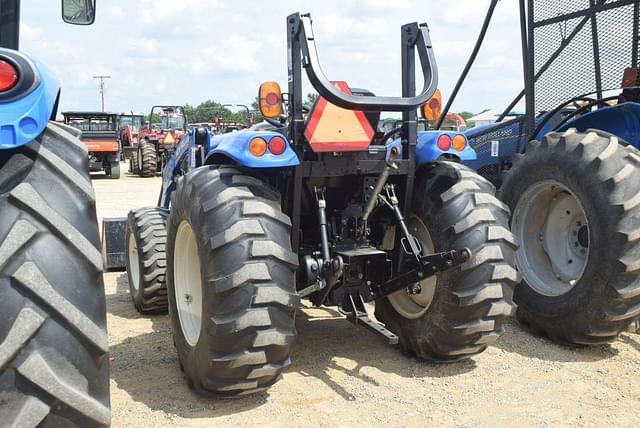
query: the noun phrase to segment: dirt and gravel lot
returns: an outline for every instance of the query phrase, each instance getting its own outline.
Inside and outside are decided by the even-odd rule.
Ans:
[[[114,427],[215,426],[417,426],[437,425],[456,426],[638,426],[640,422],[640,334],[626,333],[610,345],[587,348],[562,347],[531,335],[514,322],[508,323],[506,332],[497,344],[472,360],[446,365],[436,365],[405,357],[396,349],[385,345],[379,338],[350,324],[331,309],[305,308],[296,319],[299,335],[294,351],[293,363],[280,382],[264,394],[233,400],[204,400],[190,392],[179,368],[167,316],[142,317],[135,310],[129,297],[126,273],[112,272],[105,275],[111,360],[111,386],[112,420]],[[161,178],[144,179],[124,174],[121,180],[95,178],[99,218],[125,216],[129,209],[156,204]]]

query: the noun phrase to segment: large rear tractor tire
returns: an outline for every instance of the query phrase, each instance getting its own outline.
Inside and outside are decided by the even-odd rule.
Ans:
[[[294,320],[299,301],[294,284],[297,256],[291,251],[289,218],[281,212],[279,194],[261,180],[231,167],[201,167],[178,179],[176,191],[172,195],[167,244],[169,308],[178,356],[189,383],[199,394],[235,396],[261,391],[275,383],[284,369],[290,365],[290,350],[296,334]]]
[[[155,177],[157,170],[157,153],[154,145],[147,141],[142,141],[140,147],[138,150],[139,154],[139,173],[141,177]]]
[[[96,217],[94,194],[88,171],[88,157],[84,145],[64,128],[51,123],[37,139],[15,150],[0,151],[0,426],[105,426],[110,424],[108,340],[106,329],[106,312],[99,233]]]
[[[166,283],[166,225],[169,212],[163,208],[153,207],[144,208],[129,212],[126,230],[126,260],[129,286],[132,299],[137,310],[141,313],[165,313],[168,307]]]
[[[563,133],[550,133],[539,143],[529,144],[525,154],[517,157],[500,190],[500,198],[512,208],[511,231],[519,238],[521,246],[516,254],[516,262],[523,279],[515,290],[514,299],[517,305],[517,318],[534,331],[559,342],[577,344],[597,344],[611,341],[636,318],[640,317],[640,174],[640,153],[632,147],[623,144],[614,136],[596,131],[581,133],[571,129]]]
[[[494,196],[495,189],[492,184],[465,166],[446,161],[432,163],[420,171],[417,177],[411,217],[407,221],[409,229],[419,240],[424,254],[468,247],[473,255],[471,260],[460,266],[420,282],[420,293],[409,295],[406,288],[376,302],[376,317],[398,336],[404,352],[424,359],[438,361],[455,361],[480,353],[503,333],[503,322],[511,312],[512,289],[519,279],[514,262],[515,239],[508,229],[509,209]]]

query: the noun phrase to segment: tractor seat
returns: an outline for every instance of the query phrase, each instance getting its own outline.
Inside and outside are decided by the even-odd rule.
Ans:
[[[208,144],[209,136],[209,135],[206,128],[202,127],[198,127],[195,131],[194,133],[195,141],[196,146],[204,146]]]

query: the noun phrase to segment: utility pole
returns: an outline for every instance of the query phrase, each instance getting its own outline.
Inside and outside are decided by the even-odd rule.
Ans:
[[[93,76],[94,79],[100,79],[99,87],[101,96],[102,113],[103,112],[105,111],[104,97],[105,85],[105,79],[110,79],[111,77],[112,76],[104,75],[100,75],[98,76]]]

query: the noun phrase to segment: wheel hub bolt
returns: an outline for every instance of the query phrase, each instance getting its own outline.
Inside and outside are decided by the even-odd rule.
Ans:
[[[420,285],[419,284],[415,284],[408,288],[408,291],[411,296],[412,295],[420,294],[422,290]]]

